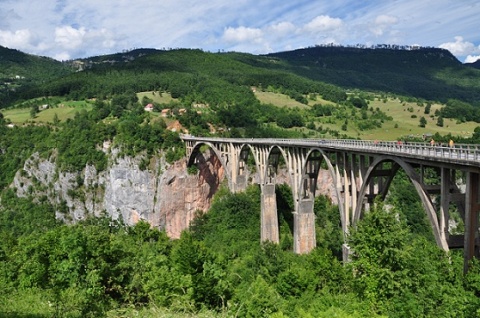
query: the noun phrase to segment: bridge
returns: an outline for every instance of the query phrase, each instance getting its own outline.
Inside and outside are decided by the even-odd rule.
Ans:
[[[279,234],[275,188],[275,184],[279,163],[286,169],[292,191],[294,206],[294,223],[293,232],[295,253],[307,253],[316,247],[315,226],[315,217],[313,208],[318,176],[320,169],[328,170],[332,178],[341,216],[342,229],[345,240],[350,227],[355,225],[376,200],[384,200],[387,194],[391,183],[398,171],[403,170],[415,187],[430,222],[437,245],[446,251],[452,248],[464,248],[464,271],[468,270],[468,261],[475,257],[480,257],[478,236],[480,201],[479,187],[480,173],[480,145],[456,145],[452,147],[425,143],[353,140],[277,139],[216,138],[181,135],[181,139],[185,142],[188,161],[188,166],[194,165],[200,157],[201,152],[208,146],[218,158],[224,168],[229,187],[232,192],[242,191],[247,187],[246,169],[249,156],[253,156],[261,190],[261,240],[279,243]],[[465,230],[463,235],[450,235],[448,230],[449,218],[449,210],[452,205],[456,206],[464,222]],[[343,257],[346,261],[350,252],[348,245],[343,243]]]

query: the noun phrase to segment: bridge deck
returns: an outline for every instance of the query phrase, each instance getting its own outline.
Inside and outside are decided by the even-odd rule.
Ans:
[[[297,147],[316,148],[334,150],[340,150],[365,154],[375,154],[392,155],[400,157],[433,162],[441,162],[451,164],[458,164],[463,166],[480,167],[480,145],[476,144],[457,144],[451,147],[447,145],[437,145],[431,146],[430,143],[386,141],[358,140],[340,139],[284,139],[262,138],[226,138],[196,137],[188,135],[182,135],[181,138],[186,141],[226,142],[236,144],[265,145],[286,147],[291,146]]]

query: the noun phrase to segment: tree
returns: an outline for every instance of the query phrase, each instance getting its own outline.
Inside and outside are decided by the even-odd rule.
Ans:
[[[427,103],[427,105],[425,107],[424,114],[430,114],[431,107],[431,103]]]
[[[442,116],[439,116],[437,120],[437,121],[436,125],[440,127],[443,127],[444,125],[444,120]]]
[[[53,119],[53,123],[56,127],[60,122],[60,120],[57,114],[58,113],[55,113]]]
[[[423,128],[426,127],[427,122],[425,118],[425,117],[422,116],[420,119],[419,126]]]
[[[37,105],[33,105],[31,108],[30,113],[31,118],[35,118],[39,111],[38,107]]]

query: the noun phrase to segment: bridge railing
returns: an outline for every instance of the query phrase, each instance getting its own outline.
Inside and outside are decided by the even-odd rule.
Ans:
[[[457,144],[450,146],[446,144],[436,144],[432,145],[427,142],[410,142],[388,141],[356,140],[324,140],[321,144],[333,146],[345,149],[347,147],[353,150],[358,149],[367,149],[376,152],[382,151],[390,153],[404,153],[422,156],[431,156],[439,158],[443,158],[480,162],[480,145],[476,144]]]
[[[263,144],[285,146],[299,146],[327,148],[333,149],[354,150],[352,151],[364,150],[375,153],[396,154],[398,155],[405,154],[443,159],[448,159],[472,163],[476,165],[480,165],[480,145],[476,144],[456,144],[452,146],[445,144],[436,144],[432,145],[428,142],[379,141],[373,140],[335,139],[285,139],[263,138],[224,138],[202,137],[195,137],[187,135],[182,135],[182,139],[187,140],[249,144]]]

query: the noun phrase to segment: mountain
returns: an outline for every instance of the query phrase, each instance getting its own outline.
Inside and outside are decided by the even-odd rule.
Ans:
[[[24,89],[27,87],[33,87],[39,85],[43,82],[60,78],[71,73],[72,69],[68,65],[50,58],[27,54],[20,51],[0,46],[0,108],[2,108],[2,103],[6,103],[15,98],[15,92],[20,89]]]
[[[388,92],[409,96],[419,97],[431,100],[439,100],[444,102],[450,98],[455,98],[471,102],[480,99],[480,72],[463,65],[447,50],[436,48],[424,48],[420,47],[413,49],[383,48],[368,48],[319,46],[310,48],[270,54],[266,57],[278,59],[280,67],[298,75],[315,80],[323,81],[347,88]]]
[[[478,69],[480,69],[480,57],[478,60],[472,63],[465,63],[466,66],[472,67]]]
[[[144,56],[160,52],[158,49],[152,49],[145,48],[141,49],[136,49],[129,51],[119,53],[97,56],[93,56],[88,58],[78,59],[65,62],[73,68],[80,71],[82,70],[89,69],[96,66],[103,65],[111,65],[119,63],[125,63],[133,61],[138,58]]]
[[[190,49],[164,50],[142,49],[61,63],[47,58],[38,57],[3,48],[0,52],[0,64],[5,79],[18,75],[26,77],[21,84],[22,89],[14,92],[4,84],[4,101],[23,100],[47,95],[66,96],[72,99],[80,99],[119,94],[128,90],[141,91],[160,89],[168,91],[177,97],[197,96],[210,101],[219,97],[221,102],[226,102],[221,92],[234,92],[239,96],[243,94],[243,88],[252,86],[275,87],[295,98],[311,93],[316,93],[333,101],[343,100],[341,91],[352,89],[390,93],[446,103],[450,98],[476,104],[480,98],[480,70],[460,63],[448,50],[435,48],[384,46],[369,48],[329,46],[318,46],[308,48],[262,55],[232,52],[226,53],[212,53]]]

